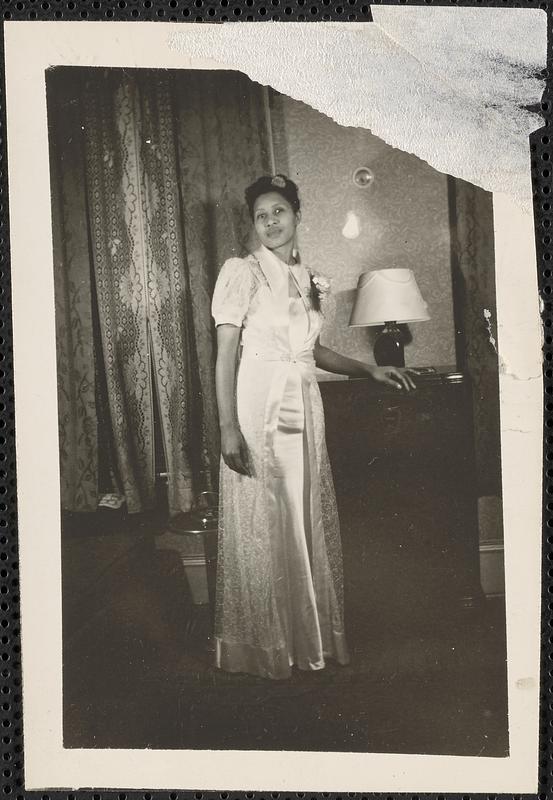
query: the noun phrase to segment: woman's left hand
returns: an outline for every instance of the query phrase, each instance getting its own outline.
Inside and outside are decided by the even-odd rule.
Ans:
[[[412,377],[416,372],[408,368],[370,366],[369,373],[372,378],[378,382],[399,390],[410,391],[416,389],[415,383]]]

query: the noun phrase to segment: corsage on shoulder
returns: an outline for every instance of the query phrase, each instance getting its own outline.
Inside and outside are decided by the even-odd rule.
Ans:
[[[320,311],[323,304],[329,295],[331,290],[331,283],[329,279],[318,273],[310,272],[311,298],[315,310]]]

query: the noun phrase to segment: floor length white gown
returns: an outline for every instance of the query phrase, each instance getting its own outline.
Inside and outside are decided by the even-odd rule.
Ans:
[[[216,324],[234,324],[242,327],[240,364],[238,370],[236,402],[239,425],[247,443],[253,476],[241,476],[221,462],[219,543],[215,635],[217,665],[226,670],[246,672],[272,678],[288,678],[293,665],[310,671],[323,668],[328,657],[347,664],[348,656],[343,620],[343,584],[340,539],[333,484],[324,439],[324,417],[312,350],[322,327],[323,315],[313,307],[310,295],[310,273],[301,264],[290,269],[263,247],[246,259],[230,259],[221,268],[213,299],[213,312]]]

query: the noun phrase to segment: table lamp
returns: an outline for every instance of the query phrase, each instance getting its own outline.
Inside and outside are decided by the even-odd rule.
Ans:
[[[380,366],[404,367],[404,340],[399,324],[430,320],[427,305],[423,299],[417,284],[412,270],[403,268],[389,268],[364,272],[359,277],[356,295],[349,323],[350,327],[385,325],[375,342],[373,350],[376,363]]]

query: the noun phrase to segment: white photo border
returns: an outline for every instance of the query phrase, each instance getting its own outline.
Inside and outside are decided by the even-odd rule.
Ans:
[[[45,69],[61,65],[189,69],[226,68],[219,64],[191,59],[169,48],[168,40],[179,24],[136,22],[7,22],[5,34],[13,315],[13,331],[21,597],[25,776],[26,790],[71,789],[86,787],[223,790],[529,793],[538,791],[538,722],[540,631],[543,397],[541,345],[542,341],[533,220],[506,195],[493,195],[495,236],[506,581],[510,755],[504,758],[386,754],[243,751],[64,749],[62,739],[62,659],[60,509],[54,294]],[[236,24],[236,38],[250,34]]]

